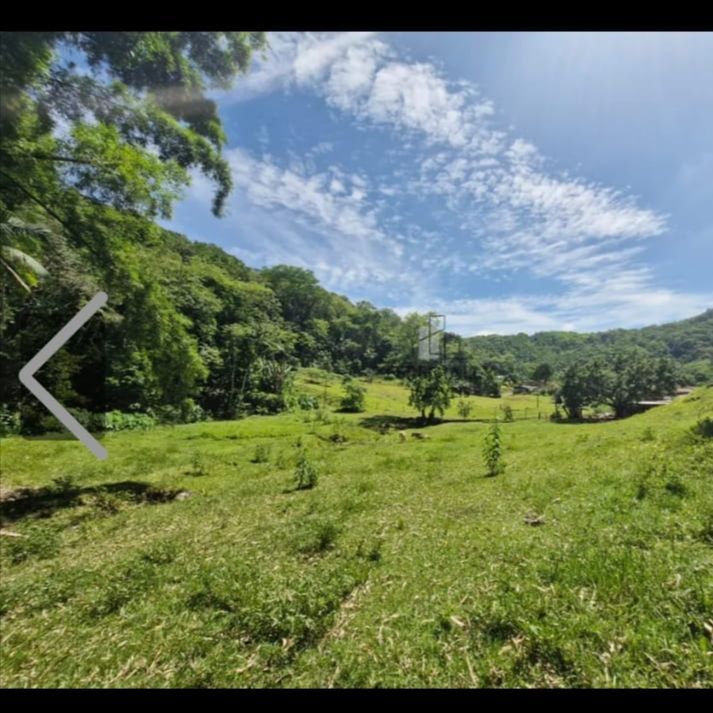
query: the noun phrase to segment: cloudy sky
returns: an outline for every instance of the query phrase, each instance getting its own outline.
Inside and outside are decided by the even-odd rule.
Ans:
[[[198,176],[168,225],[192,238],[216,243],[254,267],[284,263],[310,268],[328,289],[403,312],[437,310],[447,315],[449,329],[465,335],[563,329],[586,331],[660,323],[692,316],[713,305],[713,34],[630,33],[275,33],[269,35],[271,49],[231,91],[216,94],[229,139],[228,154],[235,185],[226,217],[218,221],[210,215],[211,186]]]

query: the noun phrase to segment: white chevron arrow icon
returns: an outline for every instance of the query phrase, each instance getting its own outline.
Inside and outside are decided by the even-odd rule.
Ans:
[[[107,301],[109,296],[104,292],[98,292],[29,362],[19,371],[19,378],[21,382],[59,421],[99,459],[103,460],[107,458],[107,451],[34,377],[34,375]]]

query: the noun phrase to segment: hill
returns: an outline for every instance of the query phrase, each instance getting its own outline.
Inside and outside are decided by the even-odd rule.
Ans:
[[[509,366],[527,377],[538,364],[548,363],[557,371],[561,371],[576,359],[609,349],[639,347],[656,357],[667,356],[675,360],[681,369],[681,381],[689,384],[710,383],[713,379],[713,308],[697,316],[677,322],[634,329],[619,329],[593,333],[559,332],[555,331],[512,335],[487,335],[467,338],[465,342],[479,360]]]

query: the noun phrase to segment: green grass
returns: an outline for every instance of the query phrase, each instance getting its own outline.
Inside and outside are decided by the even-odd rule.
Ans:
[[[700,389],[689,397],[624,421],[570,425],[549,422],[550,402],[541,396],[538,420],[536,397],[474,398],[470,421],[461,421],[454,404],[442,424],[418,430],[402,419],[413,416],[405,390],[395,382],[368,382],[365,414],[337,414],[340,379],[306,369],[299,378],[299,389],[327,400],[328,409],[105,435],[109,461],[99,463],[80,444],[67,440],[3,439],[1,453],[4,527],[26,537],[0,537],[0,686],[713,686],[713,442],[690,435],[693,424],[713,411],[713,389]],[[503,402],[528,419],[502,424],[505,471],[488,479],[481,454],[484,435]],[[319,474],[315,488],[296,491],[297,439]],[[11,502],[6,492],[19,487],[42,489]],[[404,425],[429,437],[421,441],[396,431]],[[529,516],[543,516],[543,525],[527,525]]]

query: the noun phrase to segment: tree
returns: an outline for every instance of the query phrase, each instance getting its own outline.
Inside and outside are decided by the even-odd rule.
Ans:
[[[604,374],[601,362],[596,359],[584,362],[578,362],[569,366],[564,372],[561,385],[555,397],[555,403],[563,405],[570,419],[582,419],[583,407],[593,405],[600,402],[604,379]]]
[[[410,389],[409,404],[419,411],[421,419],[428,423],[432,423],[437,412],[441,417],[450,404],[452,393],[452,387],[449,379],[444,370],[441,366],[437,366],[425,375],[418,375],[409,382]]]
[[[606,371],[601,388],[601,401],[611,406],[617,418],[628,416],[634,411],[638,401],[659,399],[673,391],[676,385],[676,377],[674,365],[669,358],[652,359],[642,349],[617,350],[610,358],[610,368]]]
[[[266,47],[264,33],[230,32],[2,32],[0,44],[2,111],[0,118],[0,190],[9,208],[31,201],[69,225],[60,198],[69,189],[77,196],[150,216],[170,216],[171,205],[190,182],[190,170],[198,169],[216,185],[212,211],[219,216],[231,187],[230,169],[221,153],[226,140],[215,103],[205,95],[210,88],[228,88],[237,74],[247,71],[252,52]],[[61,121],[64,130],[59,135],[55,130]]]
[[[627,416],[635,411],[637,402],[644,400],[658,399],[672,392],[677,382],[675,366],[668,357],[653,359],[640,348],[612,350],[608,355],[607,368],[601,359],[596,358],[574,364],[565,370],[560,388],[555,401],[564,405],[570,419],[582,418],[582,408],[604,403],[610,406],[618,419]]]
[[[533,372],[533,378],[537,381],[546,386],[547,382],[551,379],[553,374],[553,370],[549,363],[543,362],[536,367]]]

